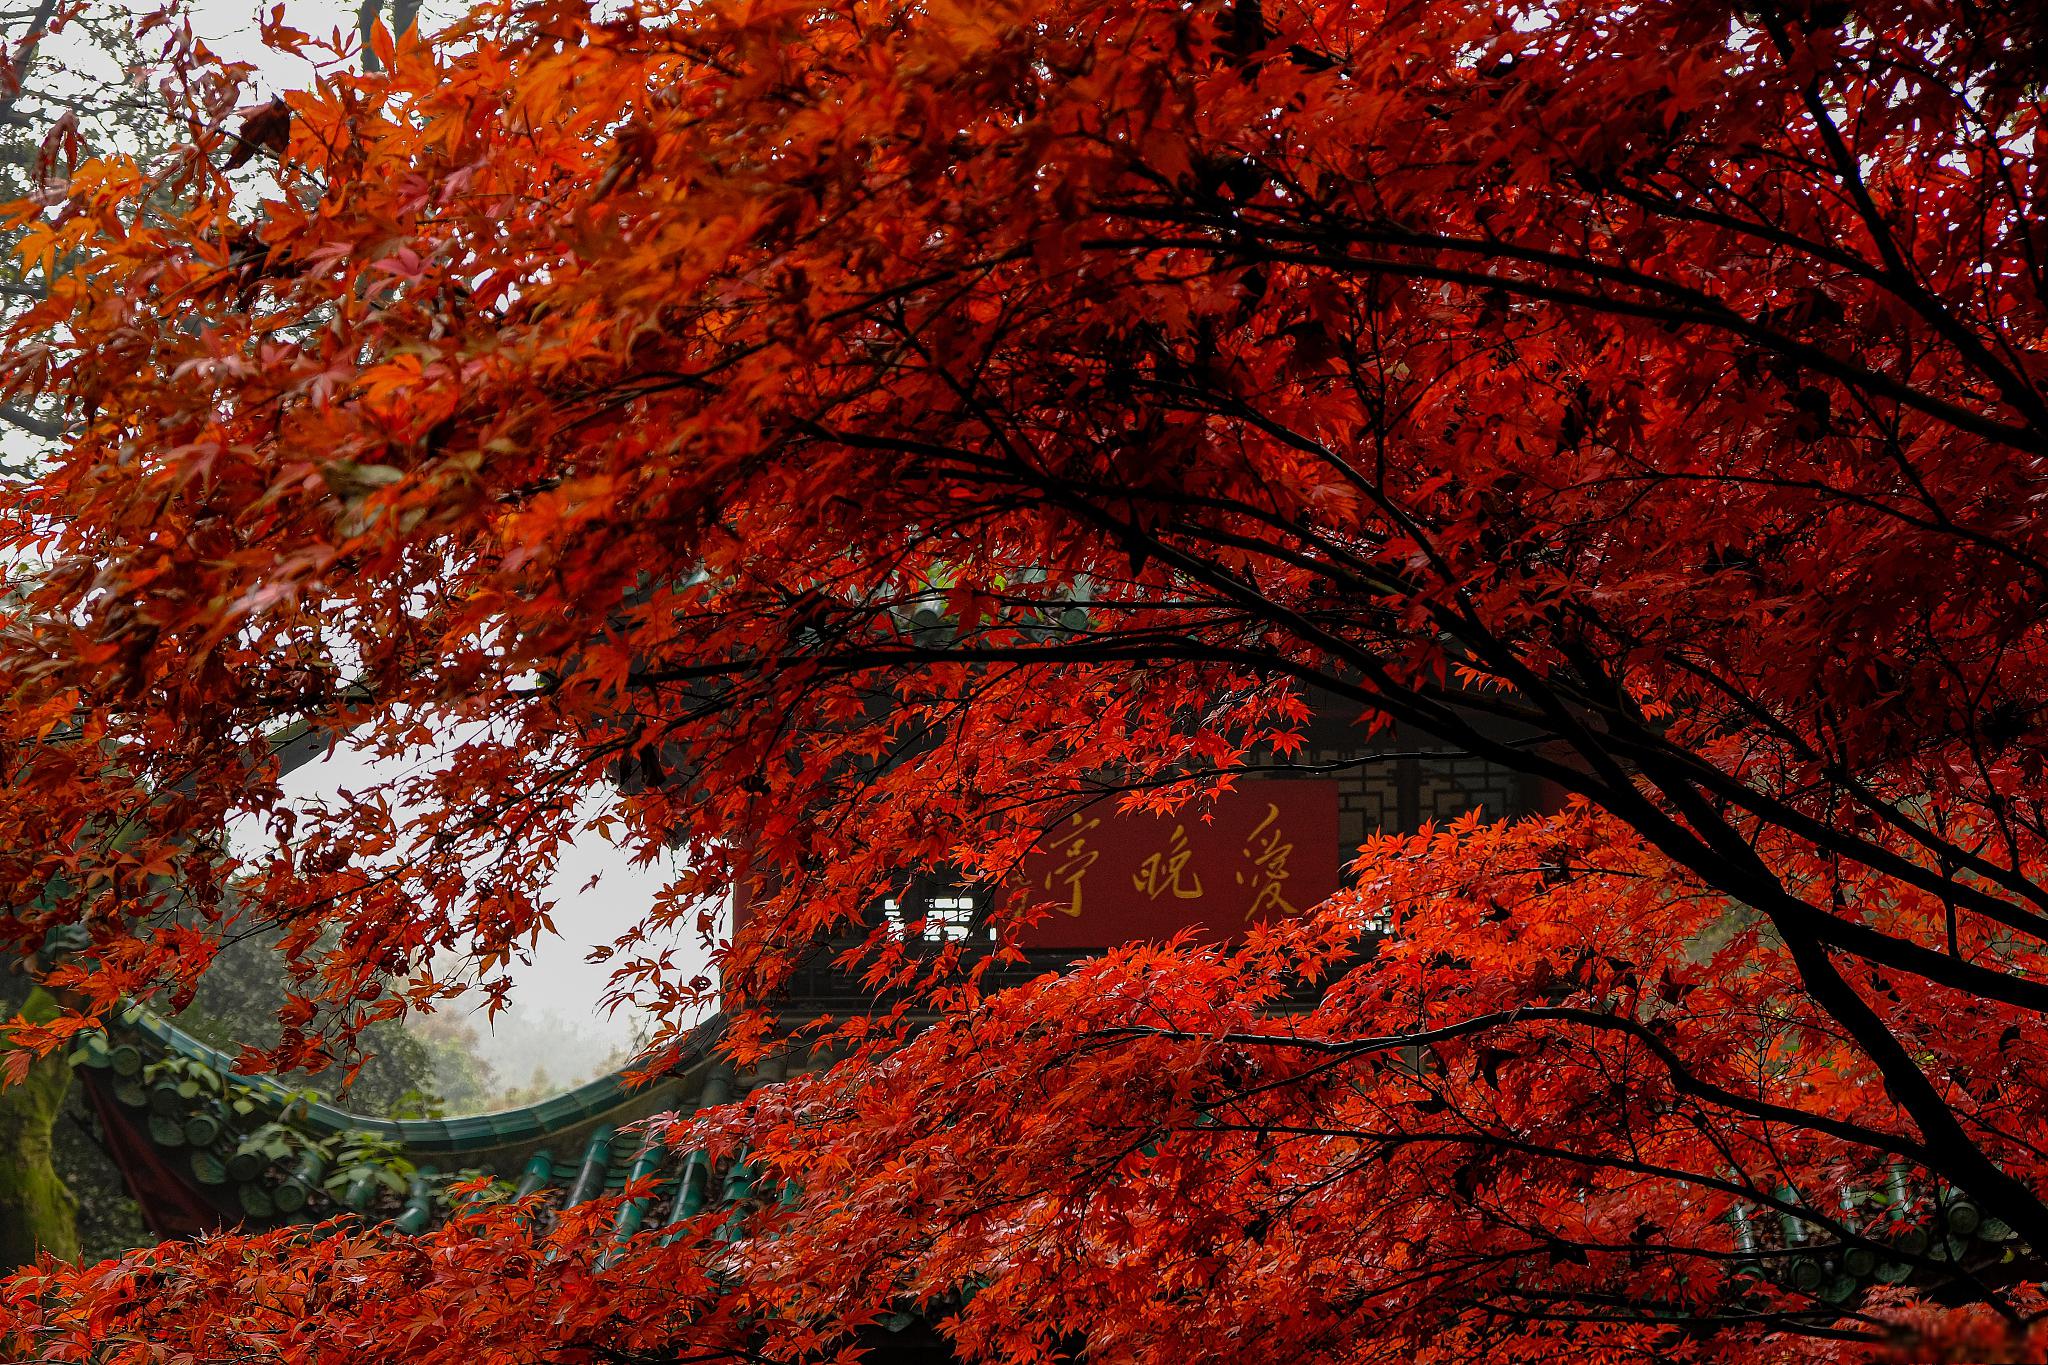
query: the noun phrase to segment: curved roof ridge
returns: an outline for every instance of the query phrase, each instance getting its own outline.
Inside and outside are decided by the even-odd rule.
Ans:
[[[190,1034],[143,1005],[131,1004],[121,1020],[169,1050],[210,1068],[282,1106],[291,1106],[294,1124],[327,1136],[345,1131],[367,1133],[416,1151],[445,1153],[540,1139],[597,1118],[646,1092],[626,1082],[632,1066],[622,1067],[543,1100],[479,1114],[437,1119],[390,1119],[358,1114],[339,1105],[311,1098],[273,1073],[244,1074],[236,1069],[234,1058]],[[721,1012],[698,1024],[684,1037],[680,1062],[686,1066],[700,1060],[724,1030],[726,1019]]]

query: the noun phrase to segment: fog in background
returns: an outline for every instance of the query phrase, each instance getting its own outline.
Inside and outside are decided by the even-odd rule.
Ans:
[[[475,1030],[475,1052],[491,1066],[499,1092],[566,1087],[622,1063],[644,1021],[629,1009],[608,1013],[598,1009],[612,968],[584,960],[592,947],[607,944],[634,926],[671,873],[667,865],[633,868],[625,852],[586,832],[566,847],[550,890],[558,905],[553,917],[560,936],[541,939],[529,964],[515,963],[506,970],[515,983],[511,1007],[491,1022],[480,1013],[445,1007],[440,1016]],[[345,745],[286,776],[282,784],[288,799],[329,798],[346,789],[359,791],[407,771],[412,764],[377,760]],[[692,935],[674,942],[685,975],[696,972],[703,956]],[[593,804],[606,793],[592,792]]]

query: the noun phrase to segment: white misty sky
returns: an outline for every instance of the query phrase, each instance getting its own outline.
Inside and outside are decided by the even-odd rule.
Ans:
[[[264,94],[307,82],[308,65],[265,50],[260,43],[259,17],[275,8],[280,0],[185,0],[180,9],[191,17],[194,30],[220,56],[258,66],[265,83]],[[282,0],[286,22],[320,40],[338,28],[345,36],[356,32],[359,0]],[[453,19],[464,7],[459,0],[423,0],[418,17],[422,32],[429,32]],[[140,15],[160,8],[159,0],[110,0]],[[388,21],[391,0],[384,0],[383,9]]]
[[[637,1020],[623,1014],[604,1014],[596,1006],[608,982],[608,969],[585,961],[591,946],[608,943],[638,920],[665,877],[662,868],[633,869],[622,852],[587,834],[568,849],[556,878],[558,938],[541,943],[530,965],[515,968],[514,1018],[490,1037],[480,1015],[474,1022],[483,1039],[482,1051],[506,1085],[525,1085],[539,1066],[558,1085],[592,1076],[618,1047],[631,1041]],[[192,0],[183,7],[196,33],[220,56],[257,66],[261,84],[252,99],[309,82],[313,70],[307,63],[268,52],[260,44],[258,16],[272,9],[278,0]],[[308,765],[286,780],[287,792],[298,798],[331,795],[344,787],[359,790],[398,774],[407,764],[376,764],[359,752],[345,746],[326,759]],[[356,0],[283,0],[286,22],[315,36],[354,31],[357,20]],[[421,27],[432,30],[459,12],[459,0],[427,0],[421,11]],[[160,8],[156,0],[87,0],[126,9],[139,17]],[[59,34],[50,43],[51,56],[76,59],[78,49]],[[690,972],[701,959],[693,942],[676,945]],[[601,879],[591,891],[580,890],[595,874]]]
[[[559,863],[553,887],[558,907],[553,919],[561,935],[540,941],[530,964],[514,966],[509,973],[516,983],[512,1018],[495,1039],[480,1014],[475,1019],[483,1054],[507,1085],[524,1085],[538,1065],[554,1080],[562,1085],[590,1077],[617,1047],[631,1041],[636,1019],[626,1012],[607,1014],[597,1007],[609,981],[610,967],[585,960],[592,946],[609,943],[639,920],[668,875],[664,867],[633,868],[624,852],[588,832],[572,842]],[[348,745],[288,775],[283,784],[289,798],[320,798],[390,780],[415,767],[412,763],[377,760]],[[693,937],[676,945],[686,963],[698,958]],[[582,890],[594,875],[600,879],[594,888]]]

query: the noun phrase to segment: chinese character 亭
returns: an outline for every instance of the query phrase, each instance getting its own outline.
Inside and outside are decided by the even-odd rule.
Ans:
[[[1050,892],[1057,886],[1066,888],[1069,896],[1068,902],[1057,907],[1067,916],[1078,917],[1082,911],[1083,880],[1087,872],[1101,856],[1099,851],[1089,846],[1087,833],[1101,824],[1098,818],[1086,818],[1078,813],[1071,817],[1072,828],[1061,834],[1054,842],[1051,850],[1061,861],[1042,878],[1042,886]]]

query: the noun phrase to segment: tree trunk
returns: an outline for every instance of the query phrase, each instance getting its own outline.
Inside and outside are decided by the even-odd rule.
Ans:
[[[41,1251],[70,1260],[79,1254],[73,1196],[52,1165],[52,1129],[72,1080],[68,1064],[60,1055],[32,1064],[25,1083],[0,1089],[0,1274],[31,1263]],[[56,1013],[55,1001],[38,987],[30,991],[20,1013],[34,1020],[48,1019]],[[0,1019],[15,1013],[9,1003],[0,1000]]]

